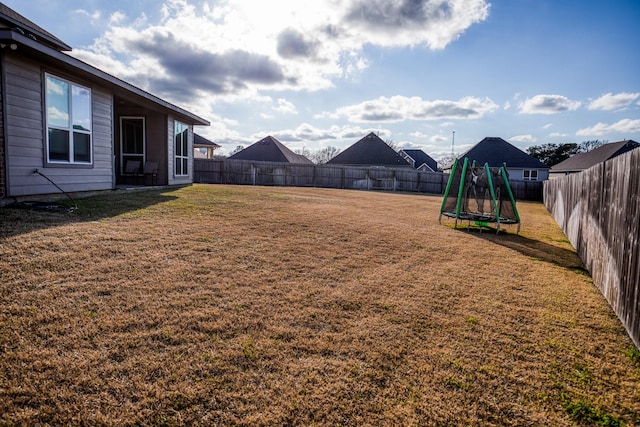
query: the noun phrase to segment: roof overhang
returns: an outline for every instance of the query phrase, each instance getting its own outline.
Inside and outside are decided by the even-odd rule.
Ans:
[[[122,80],[62,52],[57,51],[10,29],[0,29],[0,47],[18,52],[26,52],[31,56],[45,63],[59,67],[66,68],[86,79],[111,89],[116,95],[137,103],[155,104],[159,109],[171,112],[189,124],[206,126],[211,125],[209,121],[164,100]]]

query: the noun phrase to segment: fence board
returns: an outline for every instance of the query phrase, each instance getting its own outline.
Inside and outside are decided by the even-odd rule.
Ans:
[[[596,285],[618,316],[636,345],[640,348],[640,173],[640,149],[636,149],[580,173],[548,181],[544,185],[544,204],[563,230],[588,269]]]

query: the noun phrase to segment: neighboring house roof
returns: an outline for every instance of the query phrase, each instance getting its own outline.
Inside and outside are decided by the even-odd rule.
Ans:
[[[313,164],[313,162],[306,157],[295,153],[285,146],[275,138],[271,136],[267,136],[246,148],[230,156],[228,159],[277,162],[304,164]]]
[[[578,153],[550,168],[550,173],[563,173],[578,172],[589,168],[597,164],[613,158],[640,146],[640,143],[632,140],[626,140],[602,145],[588,152],[582,153]]]
[[[328,161],[327,164],[383,166],[410,167],[412,166],[398,153],[374,133],[372,132],[367,135]]]
[[[35,40],[39,40],[49,45],[49,47],[53,48],[59,51],[70,51],[73,49],[64,42],[55,36],[23,16],[19,14],[2,3],[0,3],[0,15],[4,21],[13,25],[12,30]]]
[[[400,150],[407,155],[411,159],[410,161],[415,169],[419,169],[422,165],[426,165],[429,170],[433,171],[437,171],[437,162],[422,150],[418,149],[405,149]]]
[[[499,137],[486,137],[466,152],[457,157],[461,159],[467,157],[470,161],[474,161],[481,166],[488,162],[489,167],[501,167],[505,162],[508,169],[509,168],[540,169],[549,169],[549,167],[537,159],[531,156]]]
[[[48,65],[53,65],[67,70],[77,76],[96,83],[112,90],[118,98],[118,102],[124,103],[128,102],[139,103],[145,100],[171,112],[179,119],[194,125],[210,125],[208,121],[190,112],[168,102],[137,87],[77,59],[62,51],[71,50],[68,45],[11,9],[0,2],[0,42],[11,46],[15,44],[16,50],[24,52]]]
[[[194,133],[194,138],[193,142],[194,148],[211,148],[216,149],[221,147],[220,145],[213,142],[205,138],[198,134]]]

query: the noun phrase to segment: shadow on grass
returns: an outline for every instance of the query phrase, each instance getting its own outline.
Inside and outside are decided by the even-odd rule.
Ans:
[[[501,232],[496,234],[496,229],[472,227],[468,229],[459,227],[455,230],[469,234],[473,236],[516,251],[532,259],[547,262],[553,264],[572,270],[580,271],[588,273],[579,257],[575,251],[557,246],[537,240],[532,239],[516,234]]]
[[[89,197],[76,199],[77,210],[70,210],[75,206],[71,200],[61,200],[54,203],[59,207],[64,208],[59,210],[35,209],[30,209],[28,204],[18,203],[0,207],[0,239],[48,228],[67,224],[99,220],[116,216],[148,207],[154,205],[177,199],[171,192],[176,191],[181,187],[176,187],[168,189],[144,189],[131,191],[125,190],[117,190],[107,193]]]

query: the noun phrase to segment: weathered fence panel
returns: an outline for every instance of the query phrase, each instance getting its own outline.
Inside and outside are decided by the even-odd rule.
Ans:
[[[194,159],[194,182],[201,183],[312,187],[428,193],[433,194],[443,194],[449,175],[437,172],[421,172],[406,168],[361,167],[349,166],[296,164],[232,160]],[[515,198],[523,200],[542,200],[542,182],[514,181],[512,187]]]
[[[540,181],[513,181],[509,181],[513,193],[516,199],[538,201],[543,201],[543,192],[542,185]]]
[[[640,150],[634,150],[579,173],[548,181],[544,185],[544,203],[577,251],[597,286],[620,319],[636,345],[640,347]]]

